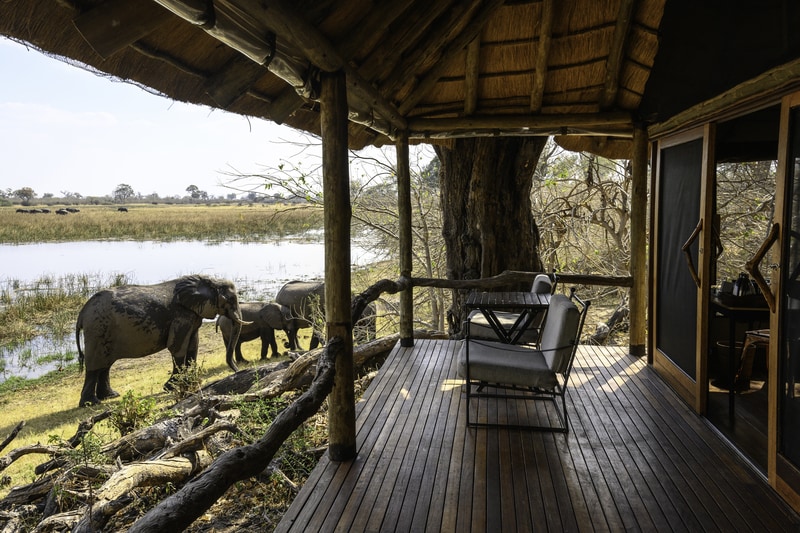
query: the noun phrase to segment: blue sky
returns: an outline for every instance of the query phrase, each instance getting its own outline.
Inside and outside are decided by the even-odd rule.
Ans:
[[[0,72],[4,72],[0,93],[0,190],[32,187],[39,197],[48,192],[60,197],[63,191],[76,192],[86,196],[111,195],[118,184],[125,183],[141,194],[157,193],[162,197],[177,195],[184,196],[189,185],[194,185],[214,196],[225,196],[234,191],[221,185],[231,180],[223,172],[258,172],[264,167],[276,167],[283,160],[296,163],[305,158],[291,142],[306,141],[308,137],[288,127],[207,108],[180,103],[151,94],[133,85],[112,81],[54,59],[5,38],[0,38]]]

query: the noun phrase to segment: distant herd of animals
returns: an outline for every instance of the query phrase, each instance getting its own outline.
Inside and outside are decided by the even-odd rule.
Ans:
[[[16,209],[16,213],[39,214],[48,214],[52,211],[48,208],[35,208],[27,209],[23,208]],[[77,208],[61,208],[51,212],[53,212],[58,215],[67,215],[73,213],[77,213],[81,210]],[[128,212],[128,207],[118,207],[117,210],[119,212]]]
[[[279,290],[274,302],[259,302],[239,303],[234,284],[229,281],[198,275],[190,275],[153,285],[127,285],[99,291],[87,300],[78,315],[75,332],[80,366],[86,370],[79,406],[98,404],[103,400],[120,396],[110,386],[109,369],[117,359],[145,357],[167,348],[173,358],[173,373],[163,387],[167,390],[174,388],[177,373],[196,360],[199,343],[198,331],[204,319],[217,319],[216,326],[221,333],[226,350],[226,362],[234,372],[238,371],[237,362],[245,362],[241,350],[241,343],[261,339],[261,359],[267,359],[269,347],[274,355],[278,354],[275,330],[284,330],[288,340],[286,347],[291,350],[299,349],[297,337],[298,330],[311,327],[315,309],[324,312],[324,283],[311,281],[289,281]],[[376,334],[375,305],[370,304],[356,327],[357,342],[373,340]],[[309,349],[315,349],[322,341],[313,330]]]

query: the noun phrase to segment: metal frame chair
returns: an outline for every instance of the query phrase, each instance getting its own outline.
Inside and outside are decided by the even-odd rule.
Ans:
[[[590,302],[581,300],[572,290],[569,298],[559,294],[552,297],[543,328],[540,346],[536,348],[520,345],[513,345],[480,339],[471,339],[468,332],[459,360],[459,373],[465,378],[466,414],[467,427],[498,427],[567,433],[569,428],[566,404],[567,385]],[[470,419],[471,402],[472,398],[496,398],[526,400],[546,400],[553,403],[561,425],[513,425],[477,422]]]

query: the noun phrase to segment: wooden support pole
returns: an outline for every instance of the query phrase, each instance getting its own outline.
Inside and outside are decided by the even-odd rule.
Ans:
[[[631,207],[630,230],[631,256],[629,269],[633,282],[630,292],[630,323],[629,342],[630,354],[639,357],[646,354],[647,303],[648,285],[646,244],[647,244],[646,226],[647,190],[648,142],[647,130],[637,125],[634,129],[633,142]]]
[[[325,254],[325,302],[327,335],[328,339],[338,337],[344,340],[344,349],[337,359],[334,386],[329,398],[329,455],[332,461],[348,461],[356,456],[355,406],[351,306],[350,235],[351,211],[349,188],[348,139],[348,112],[345,73],[340,71],[335,73],[321,73],[321,88],[320,109],[323,152],[323,179]]]
[[[402,278],[410,278],[412,271],[412,222],[409,150],[408,138],[406,133],[402,133],[398,138],[396,143],[398,190],[398,202],[400,253],[400,274]],[[402,347],[410,347],[414,346],[413,333],[413,286],[408,288],[400,293],[400,342]]]

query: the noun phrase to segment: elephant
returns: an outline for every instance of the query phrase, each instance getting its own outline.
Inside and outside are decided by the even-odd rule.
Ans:
[[[324,316],[324,282],[314,281],[295,281],[288,282],[281,287],[276,295],[275,302],[289,309],[289,320],[287,328],[288,348],[292,350],[298,349],[297,333],[299,329],[313,327],[313,316],[317,311]],[[322,342],[315,329],[311,335],[310,349],[316,348]]]
[[[234,351],[242,326],[249,325],[242,318],[235,287],[232,282],[199,275],[190,275],[153,285],[128,285],[103,290],[90,297],[79,313],[76,324],[76,340],[81,370],[85,363],[86,373],[79,405],[96,404],[105,399],[116,397],[118,393],[111,388],[109,377],[110,366],[118,359],[144,357],[166,348],[170,351],[173,361],[173,374],[164,386],[168,390],[172,388],[178,372],[196,359],[198,348],[198,331],[204,319],[212,319],[219,315],[227,316],[234,325],[226,355],[227,364],[234,372],[238,371],[234,358]],[[85,353],[81,348],[81,331],[84,339]]]
[[[288,348],[293,350],[298,349],[297,330],[313,326],[313,315],[316,310],[324,315],[324,282],[304,281],[290,281],[283,285],[276,296],[276,303],[288,307],[290,314],[290,318],[287,330],[288,342]],[[374,302],[370,302],[365,309],[360,320],[354,326],[354,339],[358,344],[374,339],[376,335],[376,308]],[[310,349],[315,349],[322,341],[315,330],[312,334],[310,345]]]
[[[250,341],[260,338],[262,342],[261,349],[261,360],[267,359],[270,346],[274,357],[279,355],[275,335],[275,330],[287,331],[289,324],[289,309],[274,302],[267,303],[261,302],[242,302],[240,307],[243,320],[252,323],[242,327],[238,340],[235,347],[236,362],[246,362],[241,351],[241,343]],[[226,349],[230,342],[233,323],[227,316],[221,315],[217,318],[216,327],[221,331]]]
[[[365,308],[359,320],[355,323],[353,333],[354,342],[357,344],[362,344],[373,340],[376,338],[377,320],[377,315],[375,302],[369,302]]]

